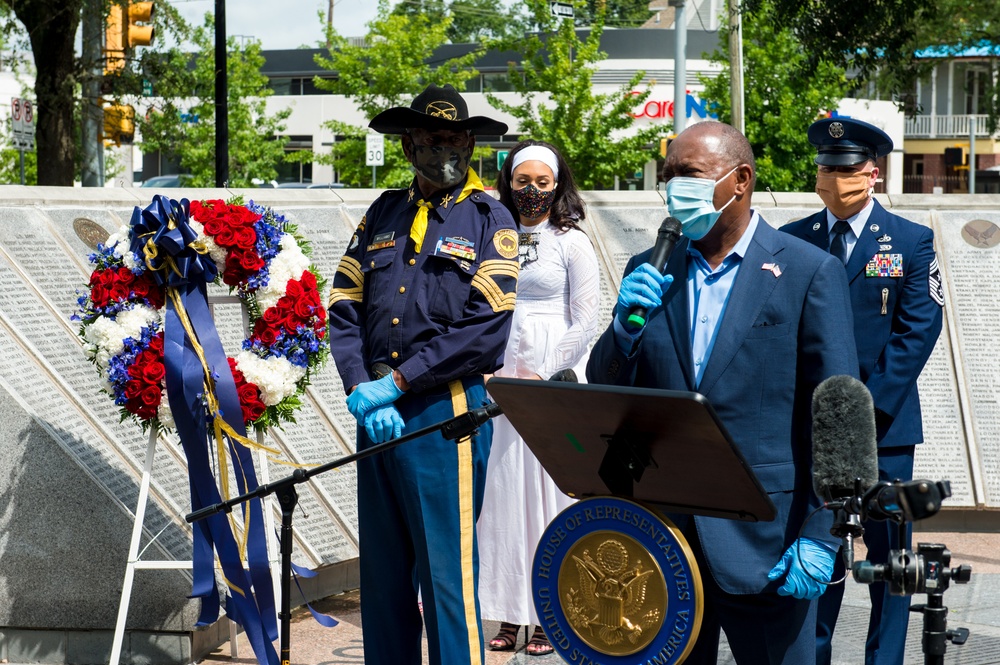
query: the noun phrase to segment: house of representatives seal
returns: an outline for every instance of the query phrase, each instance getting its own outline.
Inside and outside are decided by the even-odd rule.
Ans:
[[[532,596],[543,628],[558,653],[566,662],[581,665],[670,665],[681,662],[696,642],[704,609],[700,572],[685,538],[671,522],[638,503],[617,497],[595,497],[578,502],[562,512],[545,530],[535,554],[532,571]]]

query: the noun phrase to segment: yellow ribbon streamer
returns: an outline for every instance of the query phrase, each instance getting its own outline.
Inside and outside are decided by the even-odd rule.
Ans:
[[[415,241],[415,252],[420,253],[428,224],[428,211],[434,207],[433,203],[420,198],[417,202],[418,208],[410,229],[409,237]],[[475,191],[484,191],[484,186],[475,172],[470,166],[465,186],[454,202],[455,206]]]

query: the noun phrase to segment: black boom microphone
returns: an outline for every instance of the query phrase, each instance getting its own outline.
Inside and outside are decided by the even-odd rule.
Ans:
[[[657,233],[657,238],[652,250],[648,263],[662,273],[665,269],[667,262],[674,247],[681,235],[682,226],[679,220],[669,215],[661,224]],[[628,322],[636,328],[641,328],[646,324],[647,312],[645,308],[637,305],[629,309]]]
[[[853,540],[864,532],[859,517],[861,498],[859,494],[878,482],[878,468],[875,417],[872,397],[865,385],[853,377],[838,374],[825,380],[814,390],[812,405],[813,483],[815,493],[837,511],[831,533],[842,538],[845,569],[850,570],[853,565]]]

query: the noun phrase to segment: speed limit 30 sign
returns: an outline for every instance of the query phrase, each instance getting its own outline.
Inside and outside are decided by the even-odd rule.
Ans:
[[[379,166],[384,165],[384,136],[380,134],[368,134],[366,137],[366,166]]]

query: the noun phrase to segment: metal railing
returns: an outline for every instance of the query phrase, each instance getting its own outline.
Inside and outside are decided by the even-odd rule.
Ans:
[[[906,138],[955,138],[968,137],[970,133],[970,124],[974,123],[976,137],[989,137],[988,115],[980,115],[931,115],[906,118],[904,132]]]
[[[968,193],[968,179],[967,175],[903,175],[903,193],[934,193],[936,187],[940,187],[942,193],[948,194],[953,193]]]

